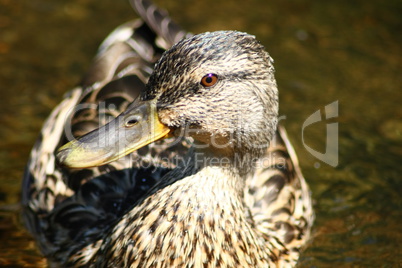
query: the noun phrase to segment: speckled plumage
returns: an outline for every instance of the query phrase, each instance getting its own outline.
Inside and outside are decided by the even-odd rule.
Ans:
[[[133,5],[144,21],[139,20],[121,26],[104,41],[91,69],[79,87],[71,91],[49,117],[31,154],[23,182],[23,214],[27,227],[35,237],[42,252],[53,266],[136,267],[264,267],[271,266],[286,267],[295,265],[301,248],[308,238],[313,216],[308,188],[298,166],[297,159],[282,127],[276,128],[277,122],[278,100],[272,60],[258,41],[250,35],[233,31],[206,33],[194,36],[188,35],[169,19],[167,14],[146,1],[133,1]],[[72,137],[80,137],[112,119],[126,116],[136,104],[129,104],[138,97],[140,101],[155,100],[160,121],[175,130],[173,137],[146,146],[127,156],[103,166],[74,170],[56,165],[56,150]],[[217,74],[219,81],[212,87],[203,87],[199,81],[207,73]],[[186,40],[181,41],[162,55],[163,51],[186,36]]]

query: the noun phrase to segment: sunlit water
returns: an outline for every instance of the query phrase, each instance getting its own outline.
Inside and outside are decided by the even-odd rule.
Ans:
[[[219,2],[215,1],[159,1],[159,5],[169,10],[174,19],[193,33],[225,29],[246,31],[257,36],[274,58],[280,90],[282,123],[286,126],[299,156],[303,171],[311,187],[315,203],[316,220],[313,231],[313,239],[302,255],[299,266],[305,267],[400,267],[402,263],[402,182],[401,178],[402,170],[402,90],[401,86],[402,2],[393,0],[359,1],[264,1],[260,0]],[[0,0],[0,238],[0,266],[45,266],[45,261],[38,252],[33,241],[23,228],[19,216],[19,199],[21,179],[29,152],[44,120],[50,111],[62,98],[63,93],[75,85],[87,68],[101,40],[116,26],[136,16],[125,1],[66,0],[62,1],[31,0]],[[328,124],[339,127],[329,142],[333,144],[339,136],[339,151],[329,158],[315,157],[311,152],[325,153]],[[311,124],[304,123],[316,110],[321,110],[322,121]],[[325,112],[325,106],[338,100],[339,107],[332,106]],[[326,119],[331,111],[337,117]]]

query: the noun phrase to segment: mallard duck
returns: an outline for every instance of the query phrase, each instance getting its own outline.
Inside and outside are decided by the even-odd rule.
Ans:
[[[109,35],[102,44],[92,66],[80,85],[68,93],[49,116],[33,149],[25,172],[22,193],[23,215],[24,221],[50,266],[101,267],[285,267],[296,265],[302,245],[308,240],[313,218],[309,189],[301,173],[296,156],[283,127],[278,126],[278,95],[272,59],[253,35],[235,31],[220,31],[191,35],[182,30],[162,11],[147,1],[133,0],[133,6],[142,18],[122,25]]]

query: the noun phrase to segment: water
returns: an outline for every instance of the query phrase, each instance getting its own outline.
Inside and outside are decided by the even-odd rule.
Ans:
[[[281,114],[287,118],[282,121],[287,128],[299,157],[303,171],[311,187],[315,203],[316,220],[313,231],[314,237],[302,255],[299,267],[397,267],[402,265],[401,245],[402,241],[402,179],[402,111],[401,107],[402,95],[401,80],[402,2],[394,0],[352,1],[273,1],[252,0],[235,3],[231,1],[221,2],[209,0],[195,3],[183,0],[169,1],[158,0],[159,5],[169,10],[174,19],[193,33],[225,29],[235,29],[255,34],[274,58],[280,90]],[[62,95],[76,84],[89,65],[99,43],[116,26],[136,16],[125,1],[66,0],[60,1],[32,0],[0,0],[0,238],[0,265],[16,267],[41,267],[47,264],[36,249],[33,241],[21,226],[18,206],[21,178],[29,152],[44,120],[52,108],[62,99]],[[333,167],[313,156],[306,148],[325,153],[326,127],[329,123],[339,123],[339,164]],[[336,100],[339,104],[339,116],[310,125],[303,130],[302,126],[306,119],[317,110],[321,110],[324,118],[324,107]]]

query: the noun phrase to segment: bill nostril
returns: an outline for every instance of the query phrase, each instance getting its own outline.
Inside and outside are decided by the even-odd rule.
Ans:
[[[138,124],[140,120],[140,116],[131,116],[133,117],[129,117],[125,122],[125,127],[128,128],[132,127]]]
[[[125,126],[127,127],[131,127],[137,124],[138,122],[138,120],[136,119],[131,119],[127,121],[126,120]]]

